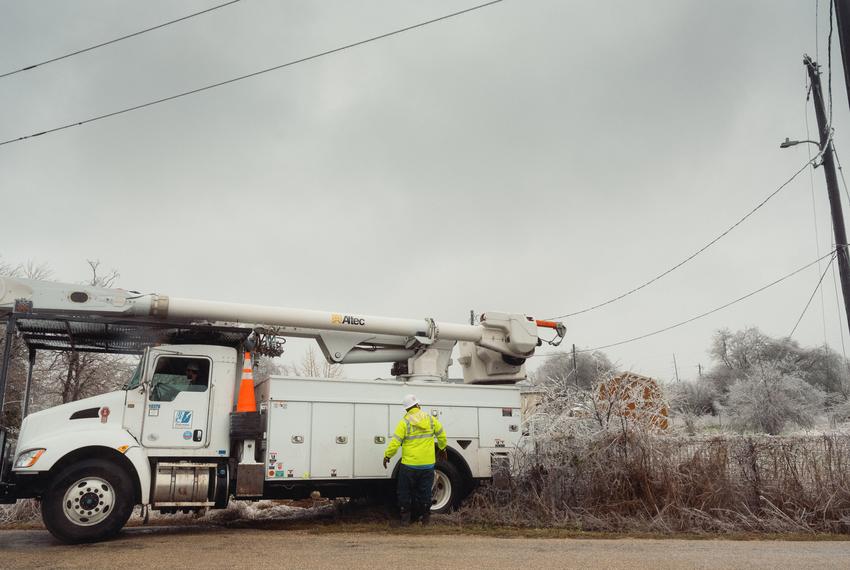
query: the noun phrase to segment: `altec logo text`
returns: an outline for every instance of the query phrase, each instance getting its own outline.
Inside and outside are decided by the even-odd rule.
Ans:
[[[348,315],[336,314],[331,314],[331,324],[342,325],[344,324],[349,325],[365,326],[365,319]]]

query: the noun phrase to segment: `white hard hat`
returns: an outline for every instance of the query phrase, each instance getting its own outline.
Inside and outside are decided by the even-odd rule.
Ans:
[[[414,406],[419,405],[419,402],[415,395],[411,394],[407,394],[403,399],[402,403],[404,408],[407,410]]]

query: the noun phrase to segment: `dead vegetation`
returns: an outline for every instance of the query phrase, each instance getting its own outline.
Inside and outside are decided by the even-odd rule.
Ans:
[[[814,437],[722,436],[698,439],[656,435],[633,429],[551,439],[534,450],[517,456],[512,474],[506,474],[503,484],[484,489],[469,500],[458,516],[463,523],[536,527],[558,527],[584,531],[647,532],[774,533],[849,533],[850,525],[850,435],[827,435]]]

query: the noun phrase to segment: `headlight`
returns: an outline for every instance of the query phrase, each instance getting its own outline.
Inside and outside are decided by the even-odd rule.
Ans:
[[[33,449],[21,453],[16,460],[14,468],[27,468],[31,467],[35,464],[45,451],[45,449]]]

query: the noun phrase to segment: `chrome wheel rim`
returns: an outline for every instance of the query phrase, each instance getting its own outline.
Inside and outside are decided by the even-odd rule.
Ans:
[[[433,511],[445,508],[450,503],[452,492],[452,484],[450,478],[438,468],[435,472],[434,481],[432,485],[432,503],[431,510]]]
[[[80,526],[93,526],[105,520],[113,510],[115,505],[115,496],[114,489],[108,481],[98,477],[88,477],[79,480],[69,487],[64,496],[63,503],[63,511],[66,517],[73,523]]]

